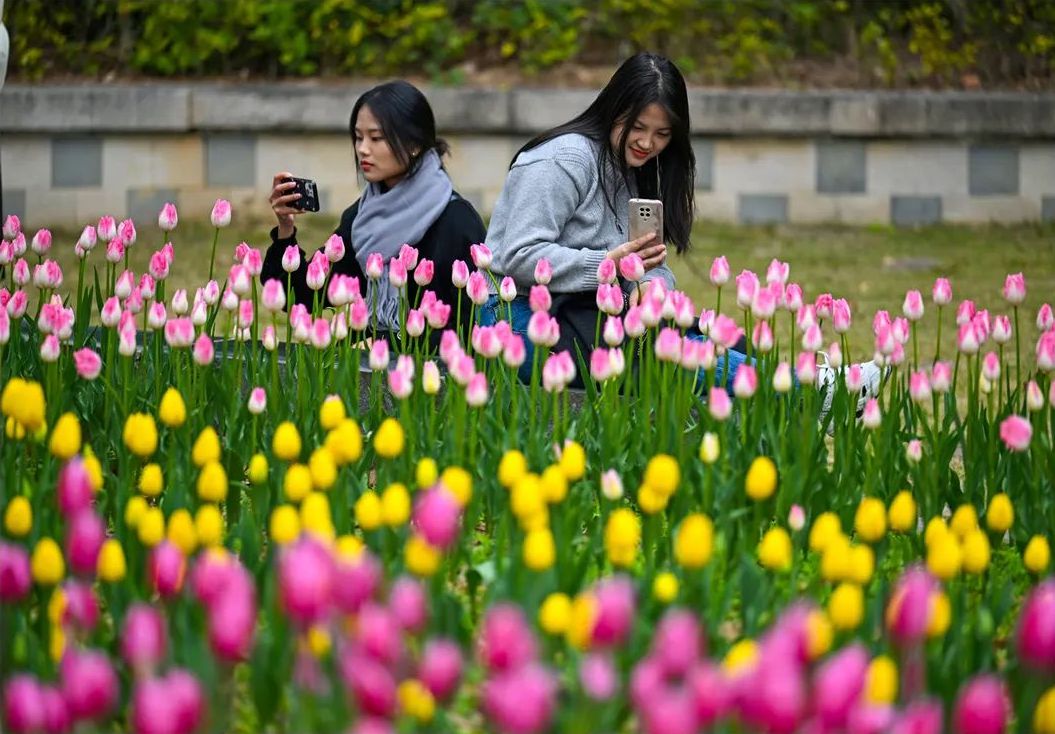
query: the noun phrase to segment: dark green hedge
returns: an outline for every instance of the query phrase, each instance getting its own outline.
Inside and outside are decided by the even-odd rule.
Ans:
[[[1050,0],[726,0],[422,0],[8,0],[5,20],[12,38],[11,75],[28,80],[69,74],[92,75],[205,76],[239,74],[268,78],[325,75],[379,76],[414,73],[457,84],[469,69],[508,63],[530,74],[568,61],[589,64],[611,64],[636,49],[653,49],[675,58],[693,81],[705,83],[809,83],[865,85],[973,85],[1045,88],[1055,79],[1055,3]]]

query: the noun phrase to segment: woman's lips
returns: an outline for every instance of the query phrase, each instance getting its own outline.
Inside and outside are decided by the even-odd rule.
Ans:
[[[634,148],[630,148],[630,152],[638,159],[644,159],[648,157],[649,153],[640,151]]]

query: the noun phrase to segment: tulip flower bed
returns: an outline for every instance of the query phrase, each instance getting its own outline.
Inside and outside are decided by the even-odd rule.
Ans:
[[[641,274],[631,257],[598,272],[603,347],[585,356],[551,352],[560,325],[547,311],[547,262],[538,263],[527,341],[501,323],[460,334],[456,314],[481,310],[490,290],[511,297],[516,287],[491,275],[487,248],[475,246],[458,304],[402,299],[406,340],[378,338],[368,306],[375,283],[330,276],[330,257],[350,256],[336,240],[312,260],[313,277],[334,308],[286,307],[289,283],[258,284],[262,253],[242,243],[229,266],[195,292],[167,291],[177,216],[167,205],[149,236],[106,217],[79,237],[75,275],[50,260],[51,236],[5,221],[0,254],[0,402],[5,427],[0,442],[0,671],[4,732],[119,730],[149,734],[224,731],[687,732],[1055,732],[1055,581],[1050,576],[1050,535],[1055,523],[1055,329],[1050,305],[1025,313],[1026,278],[1010,274],[989,304],[957,303],[945,278],[907,293],[894,313],[855,314],[839,295],[802,293],[783,262],[733,278],[725,257],[714,260],[707,303],[643,283],[639,304],[621,314],[610,289]],[[862,378],[846,336],[855,317],[873,322],[867,355],[888,368],[878,393],[857,410]],[[366,268],[399,288],[431,268],[406,246],[395,259]],[[737,371],[730,398],[719,382],[719,360],[744,331],[755,363]],[[917,329],[927,320],[956,333],[956,351],[920,341]],[[127,269],[128,248],[164,241],[141,275]],[[515,377],[531,346],[534,381],[526,388]],[[217,202],[213,253],[231,214]],[[694,325],[710,339],[688,339]]]

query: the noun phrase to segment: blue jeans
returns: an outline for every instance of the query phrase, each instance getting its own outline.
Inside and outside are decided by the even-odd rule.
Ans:
[[[532,314],[527,297],[516,297],[508,306],[493,294],[486,303],[478,309],[477,321],[483,326],[492,326],[500,320],[509,320],[513,332],[521,336],[525,345],[526,358],[517,373],[521,381],[529,384],[531,380],[534,346],[527,335],[528,323]],[[729,350],[716,358],[716,385],[724,385],[728,395],[733,396],[733,384],[736,372],[747,360],[747,356],[740,352]],[[707,337],[697,332],[691,332],[687,337],[703,342]],[[698,384],[705,385],[707,379],[702,370],[699,375]],[[755,365],[753,357],[750,364]]]

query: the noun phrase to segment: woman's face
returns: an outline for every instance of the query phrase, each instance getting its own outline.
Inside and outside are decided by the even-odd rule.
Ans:
[[[380,124],[368,106],[364,104],[360,109],[354,126],[354,141],[360,170],[367,181],[373,183],[381,182],[390,187],[399,182],[405,174],[407,169],[397,158],[386,139]]]
[[[623,152],[627,165],[632,168],[640,167],[660,154],[670,142],[672,130],[669,115],[659,104],[653,103],[643,109],[637,118],[631,125],[625,148]],[[610,140],[613,148],[618,147],[625,123],[621,123],[613,127]]]

